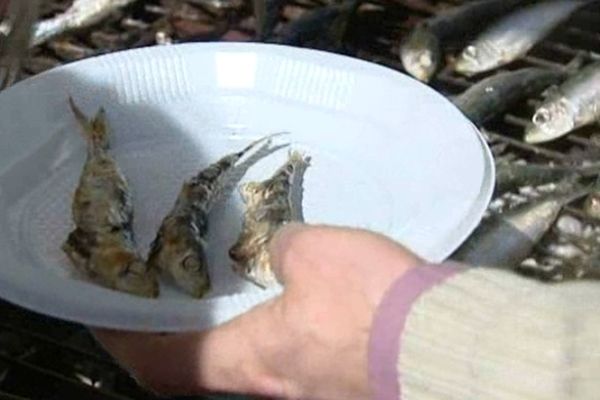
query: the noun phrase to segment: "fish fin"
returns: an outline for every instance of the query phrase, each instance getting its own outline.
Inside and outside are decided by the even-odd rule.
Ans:
[[[69,95],[69,104],[72,111],[84,134],[85,138],[90,145],[92,150],[96,149],[105,150],[109,148],[108,126],[107,126],[105,109],[101,107],[95,116],[90,120],[76,104],[73,98]]]
[[[303,185],[305,173],[311,162],[311,158],[297,151],[291,151],[289,157],[289,162],[293,164],[294,168],[290,178],[290,186],[289,199],[291,211],[291,216],[293,221],[304,222],[303,207],[302,205],[303,201]]]

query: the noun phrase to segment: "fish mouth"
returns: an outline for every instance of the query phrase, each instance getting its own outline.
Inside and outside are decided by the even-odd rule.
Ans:
[[[471,77],[475,75],[479,72],[479,68],[476,67],[473,62],[462,57],[455,62],[454,69],[455,72],[464,76]]]
[[[525,142],[531,144],[537,144],[551,141],[556,139],[568,133],[571,130],[568,128],[555,130],[536,125],[532,123],[527,126],[526,131],[524,138]]]
[[[575,128],[575,124],[573,120],[567,116],[566,105],[561,105],[548,108],[543,107],[538,110],[526,128],[526,132],[524,138],[525,142],[533,144],[548,142],[554,140],[567,134]]]
[[[433,74],[422,68],[411,68],[410,70],[406,70],[413,76],[419,80],[419,81],[427,83],[431,80]]]
[[[547,133],[543,129],[538,126],[534,124],[529,124],[526,129],[526,132],[524,136],[525,143],[536,144],[541,143],[552,140]]]
[[[429,82],[435,73],[438,65],[434,56],[430,51],[420,51],[418,52],[403,52],[401,58],[404,69],[412,76],[423,82]]]

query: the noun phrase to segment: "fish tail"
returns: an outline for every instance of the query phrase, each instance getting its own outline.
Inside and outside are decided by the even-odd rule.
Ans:
[[[223,168],[224,171],[215,182],[215,186],[213,192],[213,196],[210,202],[211,206],[229,195],[235,188],[249,169],[258,162],[277,151],[288,146],[288,144],[284,144],[272,146],[272,138],[288,133],[284,132],[279,132],[259,139],[253,142],[241,151],[229,157],[229,168]]]
[[[293,167],[292,172],[289,178],[290,180],[290,189],[289,198],[291,207],[292,221],[304,222],[303,209],[302,205],[303,201],[303,188],[304,176],[306,171],[310,165],[311,161],[311,157],[301,153],[301,152],[294,150],[289,153],[289,159],[288,163]]]
[[[76,104],[72,97],[69,97],[69,105],[77,121],[81,128],[85,138],[88,143],[90,150],[94,151],[97,150],[107,150],[109,147],[109,135],[105,110],[101,107],[93,118],[89,119]]]
[[[289,134],[289,132],[277,132],[260,138],[254,141],[248,145],[243,149],[235,154],[238,160],[239,160],[249,153],[258,146],[262,144],[261,148],[268,147],[272,143],[272,139],[276,137],[284,135]]]

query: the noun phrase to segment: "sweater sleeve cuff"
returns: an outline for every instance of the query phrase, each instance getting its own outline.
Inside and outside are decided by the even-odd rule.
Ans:
[[[397,366],[401,343],[400,339],[405,326],[406,319],[414,302],[418,299],[420,295],[451,277],[462,269],[459,264],[447,263],[441,265],[426,265],[413,268],[393,283],[387,291],[375,313],[370,333],[368,353],[368,369],[372,400],[399,400],[401,391],[399,386],[398,371]]]

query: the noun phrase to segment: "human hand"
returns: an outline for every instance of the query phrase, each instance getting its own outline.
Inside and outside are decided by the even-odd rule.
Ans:
[[[311,227],[293,224],[283,229],[271,243],[271,255],[276,274],[285,287],[282,295],[262,304],[222,326],[203,332],[166,335],[100,330],[93,331],[97,338],[113,356],[144,385],[162,394],[190,395],[206,391],[248,393],[278,398],[333,399],[368,399],[367,346],[374,312],[388,288],[396,279],[421,262],[416,256],[389,239],[366,231],[325,227]]]

